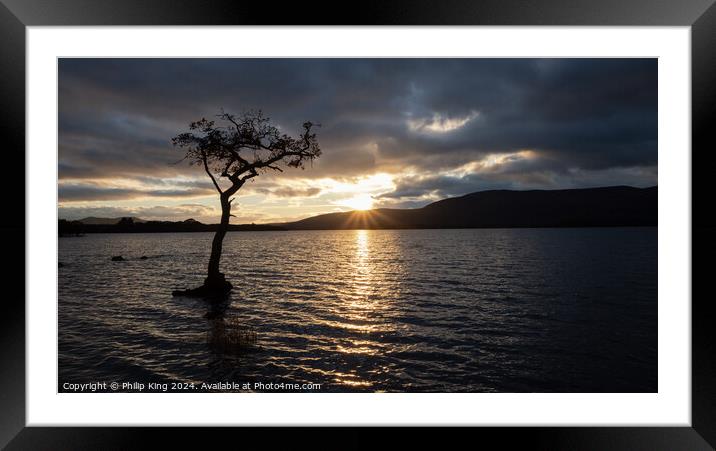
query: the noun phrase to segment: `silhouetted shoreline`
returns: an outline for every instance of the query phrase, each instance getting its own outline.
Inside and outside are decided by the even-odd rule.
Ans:
[[[189,222],[185,221],[176,222],[166,221],[146,221],[140,222],[128,221],[133,218],[122,218],[118,224],[85,224],[80,221],[76,221],[58,220],[58,232],[59,236],[81,236],[88,233],[172,233],[195,232],[213,232],[217,230],[219,224],[204,224],[197,221],[193,221]],[[267,231],[288,230],[284,228],[270,225],[241,224],[243,225],[229,225],[229,231]]]

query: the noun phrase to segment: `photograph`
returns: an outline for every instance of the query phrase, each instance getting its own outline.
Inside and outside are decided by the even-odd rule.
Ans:
[[[103,58],[61,57],[57,59],[57,392],[62,393],[658,393],[658,162],[659,58],[312,57],[228,58]]]

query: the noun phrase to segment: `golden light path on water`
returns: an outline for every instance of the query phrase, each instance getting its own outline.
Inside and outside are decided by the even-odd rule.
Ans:
[[[376,322],[377,314],[387,308],[385,301],[374,295],[376,290],[386,288],[384,279],[381,275],[386,268],[378,268],[383,262],[371,257],[371,230],[355,230],[354,251],[352,261],[353,267],[351,285],[353,289],[349,300],[344,304],[345,308],[344,317],[348,320],[342,325],[353,331],[368,335],[374,333],[379,333],[385,330],[386,325]],[[352,338],[345,343],[337,346],[338,351],[349,354],[364,354],[369,355],[376,352],[375,340]],[[370,386],[371,382],[367,380],[362,380],[355,375],[338,373],[335,378],[336,382],[352,386]]]

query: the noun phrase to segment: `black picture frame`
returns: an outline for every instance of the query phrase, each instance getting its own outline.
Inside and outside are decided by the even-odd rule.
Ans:
[[[712,326],[716,318],[710,297],[695,294],[710,278],[708,261],[716,249],[716,224],[708,210],[710,190],[706,171],[711,170],[716,139],[709,121],[716,108],[716,7],[713,0],[650,1],[646,0],[563,0],[535,1],[505,0],[483,1],[465,0],[447,1],[407,0],[386,2],[371,0],[353,4],[317,1],[280,4],[234,0],[193,1],[187,0],[63,0],[0,0],[0,100],[0,129],[2,133],[5,165],[16,175],[0,177],[5,198],[5,209],[16,213],[0,223],[0,234],[7,264],[3,270],[4,294],[0,311],[0,447],[14,450],[35,449],[124,449],[151,446],[149,439],[156,435],[182,445],[208,447],[225,440],[231,446],[260,440],[269,445],[316,445],[316,437],[309,430],[251,431],[231,428],[169,429],[112,427],[88,428],[25,427],[25,288],[16,281],[25,280],[25,245],[17,236],[25,236],[25,198],[18,193],[30,168],[25,166],[25,36],[27,26],[144,25],[464,25],[691,26],[692,100],[692,401],[692,427],[468,428],[433,439],[427,429],[414,429],[380,441],[391,446],[408,437],[449,447],[455,439],[487,444],[495,440],[504,445],[526,445],[538,449],[713,449],[716,443],[716,342]],[[334,428],[329,432],[340,436],[339,449],[372,446],[373,440],[365,429]]]

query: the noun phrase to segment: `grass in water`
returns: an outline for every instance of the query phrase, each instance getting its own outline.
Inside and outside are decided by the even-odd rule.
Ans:
[[[257,342],[257,334],[255,330],[247,326],[242,325],[238,317],[225,317],[211,320],[211,327],[207,334],[207,343],[211,349],[217,352],[229,354],[239,354],[253,348]]]

